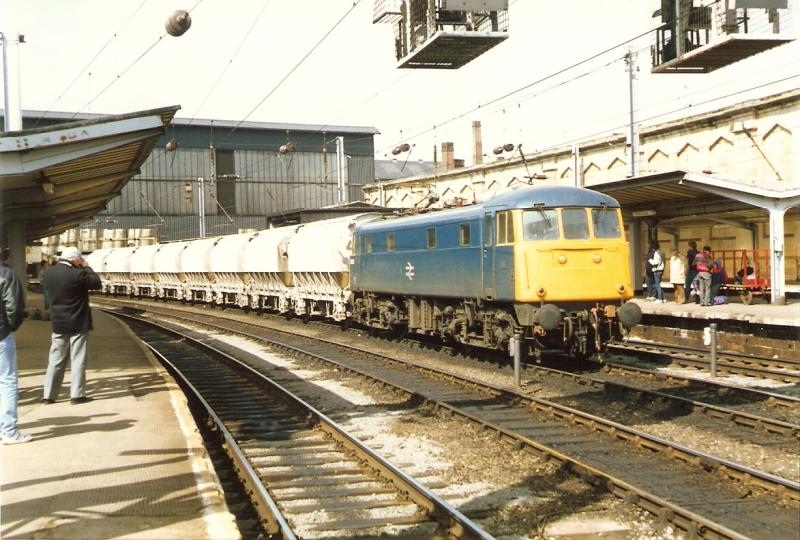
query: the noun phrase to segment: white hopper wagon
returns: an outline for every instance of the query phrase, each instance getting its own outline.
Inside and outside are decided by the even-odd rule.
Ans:
[[[131,247],[113,249],[105,258],[103,262],[104,270],[100,277],[103,282],[103,291],[112,294],[129,294],[133,292],[131,288],[131,258],[136,248]]]
[[[192,301],[216,302],[220,300],[213,295],[212,286],[214,279],[211,268],[212,251],[215,245],[220,241],[221,237],[213,237],[187,241],[184,249],[180,252],[179,265],[184,290],[182,298]]]
[[[244,269],[244,254],[247,246],[257,233],[246,233],[224,236],[213,246],[210,259],[210,270],[213,276],[211,285],[214,296],[219,304],[234,304],[240,307],[251,307],[247,291],[250,279],[249,275]]]
[[[154,268],[156,253],[163,246],[158,244],[143,246],[135,249],[130,259],[130,272],[132,293],[138,297],[157,297],[157,278]]]
[[[156,296],[160,298],[165,298],[184,299],[183,292],[183,277],[180,270],[181,254],[188,245],[189,242],[176,242],[172,243],[161,244],[155,252],[153,267],[153,273],[156,277]]]
[[[297,227],[292,226],[279,228],[263,230],[256,233],[246,247],[243,258],[243,269],[250,277],[249,293],[251,300],[251,307],[258,309],[267,309],[276,310],[284,313],[291,310],[290,294],[293,283],[288,268],[288,244]]]
[[[107,286],[106,266],[105,261],[108,256],[112,252],[112,248],[106,248],[102,249],[96,250],[86,256],[86,263],[98,274],[102,281],[102,285],[101,292],[105,293],[108,291]]]
[[[353,232],[357,224],[375,219],[376,214],[360,214],[345,217],[308,223],[299,227],[289,244],[288,264],[294,285],[293,297],[294,311],[299,315],[316,315],[330,317],[336,320],[344,320],[347,316],[346,306],[349,301],[350,268],[349,264],[352,251]]]

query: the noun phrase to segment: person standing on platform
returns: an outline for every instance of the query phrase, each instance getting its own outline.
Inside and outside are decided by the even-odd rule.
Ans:
[[[656,295],[654,281],[653,267],[651,262],[650,262],[654,255],[655,251],[651,243],[645,258],[645,273],[646,295],[646,301],[652,301],[656,299]]]
[[[67,359],[71,357],[71,404],[84,403],[91,400],[85,393],[85,376],[88,334],[92,327],[92,319],[89,304],[89,291],[101,289],[101,279],[88,265],[77,248],[68,246],[61,253],[58,263],[53,265],[44,273],[42,286],[49,299],[52,330],[48,367],[45,379],[42,403],[49,404],[55,402],[64,377]]]
[[[2,299],[4,308],[0,314],[0,427],[3,444],[14,444],[30,442],[32,437],[19,431],[17,427],[18,419],[18,369],[15,338],[14,333],[22,324],[24,317],[25,300],[23,286],[13,271],[7,264],[8,252],[3,249],[0,265],[0,295]]]
[[[686,298],[684,303],[689,303],[691,301],[691,285],[697,275],[697,270],[695,269],[694,262],[695,257],[698,253],[697,248],[697,243],[694,241],[688,241],[689,248],[686,255],[686,275],[685,284]]]
[[[670,266],[670,279],[674,289],[675,301],[678,304],[683,304],[685,301],[686,266],[678,248],[674,248],[671,253]]]
[[[694,265],[697,273],[698,285],[698,291],[700,298],[700,302],[702,306],[711,306],[711,270],[712,264],[711,255],[711,248],[705,245],[702,252],[697,254],[694,258]]]
[[[653,301],[658,302],[666,302],[661,286],[661,280],[665,265],[665,258],[663,252],[660,248],[660,244],[656,239],[651,242],[651,247],[650,251],[652,254],[648,260],[653,274],[653,288],[654,296]]]

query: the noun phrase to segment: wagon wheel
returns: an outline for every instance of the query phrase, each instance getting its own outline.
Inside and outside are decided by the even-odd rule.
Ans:
[[[752,291],[747,290],[743,290],[741,294],[740,296],[741,296],[742,303],[746,305],[750,305],[753,299],[753,295]]]

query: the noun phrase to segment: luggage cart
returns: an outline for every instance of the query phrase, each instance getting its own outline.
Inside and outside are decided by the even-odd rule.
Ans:
[[[755,296],[762,296],[768,299],[771,289],[769,249],[744,249],[742,250],[721,250],[713,253],[713,258],[721,260],[728,273],[727,281],[720,286],[720,294],[739,294],[743,304],[750,305]]]

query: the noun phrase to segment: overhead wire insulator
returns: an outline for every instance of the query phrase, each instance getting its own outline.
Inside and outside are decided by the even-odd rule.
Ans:
[[[290,142],[283,145],[279,148],[279,153],[284,155],[291,152],[295,152],[296,148],[295,144]]]
[[[172,138],[166,143],[165,148],[167,152],[171,152],[175,151],[178,147],[178,142],[176,138]]]
[[[515,149],[515,145],[511,143],[507,143],[503,145],[503,150],[509,152],[514,150]]]
[[[191,26],[191,18],[188,12],[184,10],[177,10],[169,17],[165,23],[165,29],[171,36],[178,37],[184,34]]]
[[[391,150],[392,155],[397,155],[401,153],[402,151],[400,146],[396,146]]]
[[[410,150],[411,147],[409,143],[404,143],[400,145],[400,148],[402,152],[406,152]]]
[[[503,146],[498,146],[493,149],[493,154],[498,155],[502,154],[504,151],[504,150]]]

